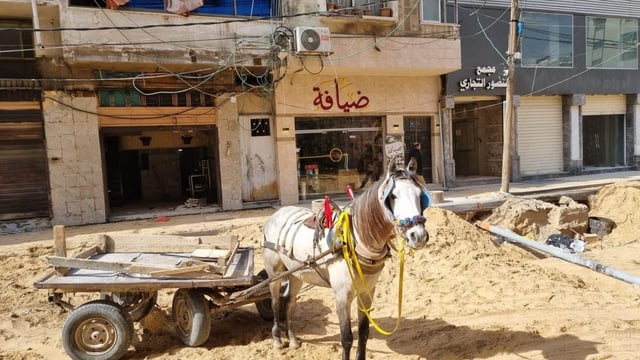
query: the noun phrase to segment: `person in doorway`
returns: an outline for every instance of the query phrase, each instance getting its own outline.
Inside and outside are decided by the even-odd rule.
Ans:
[[[409,152],[408,157],[408,163],[407,167],[410,171],[414,171],[419,181],[424,185],[425,181],[423,175],[423,168],[422,157],[421,144],[417,141],[413,146]]]

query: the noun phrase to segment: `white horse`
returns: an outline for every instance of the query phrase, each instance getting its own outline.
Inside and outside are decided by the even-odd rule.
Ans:
[[[358,297],[358,334],[357,359],[365,359],[370,322],[363,309],[369,309],[374,295],[375,286],[394,239],[400,235],[409,249],[420,249],[426,246],[429,237],[424,224],[423,210],[432,203],[430,195],[409,171],[398,168],[392,160],[385,177],[359,196],[345,209],[350,232],[354,241],[355,254],[348,255],[350,260],[346,261],[341,250],[331,251],[341,239],[343,231],[334,227],[308,226],[315,214],[305,208],[290,206],[281,208],[268,219],[264,227],[263,251],[265,267],[269,277],[274,279],[269,285],[272,298],[272,308],[274,315],[273,336],[275,349],[283,348],[283,343],[280,337],[281,327],[279,320],[283,320],[288,331],[289,348],[297,348],[300,344],[294,332],[292,316],[297,294],[304,283],[332,288],[335,294],[344,360],[349,359],[353,338],[351,327],[350,308],[354,298]],[[283,279],[288,280],[288,293],[284,319],[280,313],[280,296]],[[354,283],[349,264],[354,268],[356,260],[364,275],[365,281],[360,284]],[[285,277],[277,275],[291,269],[295,270]],[[329,253],[317,260],[311,260],[323,253]]]

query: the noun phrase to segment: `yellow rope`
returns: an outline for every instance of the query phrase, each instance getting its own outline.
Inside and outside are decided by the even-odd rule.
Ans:
[[[355,251],[355,244],[351,230],[350,218],[348,211],[342,211],[336,223],[336,232],[341,239],[343,244],[342,248],[347,267],[355,289],[359,309],[366,315],[369,320],[371,325],[381,334],[386,335],[391,335],[399,328],[402,312],[403,275],[404,271],[405,251],[404,241],[401,241],[401,247],[398,251],[400,258],[399,291],[398,306],[398,317],[394,328],[390,331],[383,329],[371,316],[372,307],[365,308],[360,293],[363,286],[366,289],[367,295],[373,304],[373,299],[368,287],[362,270]]]

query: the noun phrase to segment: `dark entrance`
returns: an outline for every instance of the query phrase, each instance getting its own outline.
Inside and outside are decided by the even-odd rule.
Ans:
[[[432,170],[431,137],[431,117],[404,117],[404,136],[405,148],[407,152],[412,148],[413,144],[417,142],[421,143],[422,153],[423,171],[422,175],[427,183],[433,182]]]
[[[606,167],[625,166],[625,161],[624,150],[625,142],[624,115],[599,115],[595,116],[583,116],[583,147],[584,167]]]

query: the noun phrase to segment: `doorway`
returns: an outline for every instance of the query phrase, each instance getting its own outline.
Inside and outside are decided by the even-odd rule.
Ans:
[[[433,182],[432,159],[431,132],[431,117],[426,116],[424,117],[404,117],[404,139],[407,156],[409,151],[413,146],[413,144],[417,142],[421,144],[422,154],[422,166],[423,170],[422,175],[427,183]]]
[[[624,148],[625,142],[624,115],[596,115],[592,116],[583,116],[583,145],[584,167],[606,167],[625,166],[625,161]]]
[[[479,155],[477,139],[478,139],[478,118],[461,118],[453,120],[453,138],[454,158],[456,165],[456,176],[472,176],[479,175]]]

